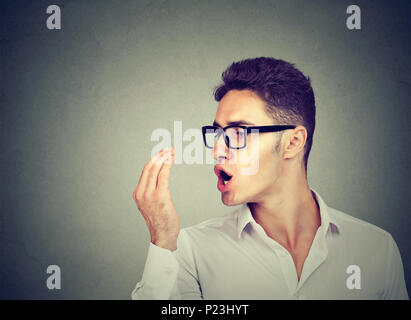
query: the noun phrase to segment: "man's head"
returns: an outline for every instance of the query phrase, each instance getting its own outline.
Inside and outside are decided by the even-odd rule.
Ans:
[[[214,157],[219,160],[223,159],[228,160],[236,155],[246,154],[251,160],[258,155],[259,171],[254,175],[241,175],[239,170],[242,164],[232,165],[227,162],[219,168],[225,169],[234,177],[228,182],[232,185],[223,193],[223,202],[228,205],[234,205],[246,202],[254,202],[277,191],[281,186],[285,168],[292,168],[306,174],[308,157],[310,152],[315,125],[315,101],[309,78],[306,77],[290,63],[272,58],[262,57],[235,62],[223,72],[222,77],[223,82],[214,92],[215,100],[220,102],[217,112],[215,122],[219,126],[224,127],[239,121],[246,121],[246,126],[289,125],[295,125],[296,129],[290,129],[275,133],[261,133],[258,139],[259,149],[257,155],[250,153],[253,144],[250,138],[245,149],[233,150],[226,147],[223,140],[218,142],[214,149]]]

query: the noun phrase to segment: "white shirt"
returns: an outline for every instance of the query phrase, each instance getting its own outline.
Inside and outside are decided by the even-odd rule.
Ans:
[[[262,299],[408,299],[402,263],[398,247],[390,234],[380,228],[327,206],[321,197],[313,190],[320,208],[321,224],[316,233],[307,257],[304,263],[300,279],[298,280],[294,262],[289,252],[277,242],[266,235],[265,231],[254,219],[247,204],[242,205],[234,211],[222,217],[215,218],[181,230],[177,242],[177,250],[173,252],[150,243],[147,260],[141,281],[136,286],[132,293],[132,299]]]

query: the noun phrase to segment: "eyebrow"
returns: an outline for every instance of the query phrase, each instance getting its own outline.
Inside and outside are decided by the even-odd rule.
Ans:
[[[228,122],[228,126],[233,125],[254,125],[253,123],[243,120],[237,120],[239,121],[234,121]],[[216,126],[222,128],[222,126],[215,121],[213,122],[213,126]]]

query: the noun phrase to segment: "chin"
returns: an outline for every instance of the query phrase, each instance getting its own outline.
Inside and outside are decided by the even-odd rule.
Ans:
[[[235,197],[231,194],[228,192],[224,193],[223,193],[221,197],[223,204],[227,206],[234,206],[242,204],[246,202],[247,201],[242,201],[239,199],[235,199]]]

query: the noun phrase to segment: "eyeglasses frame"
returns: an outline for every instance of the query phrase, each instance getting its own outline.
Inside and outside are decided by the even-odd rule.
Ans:
[[[202,133],[205,147],[210,149],[214,149],[215,145],[212,147],[208,147],[206,140],[206,134],[208,129],[218,130],[223,132],[224,136],[224,141],[226,145],[229,149],[234,149],[236,150],[245,148],[247,145],[247,140],[248,130],[258,130],[258,133],[277,132],[290,129],[293,129],[297,126],[291,125],[280,125],[258,126],[250,126],[234,125],[230,125],[223,128],[216,126],[202,126]],[[240,147],[232,147],[229,145],[229,141],[227,141],[227,136],[225,133],[226,130],[233,127],[237,128],[241,128],[245,129],[246,134],[245,135],[245,141],[244,146]],[[217,139],[221,136],[220,132]]]

